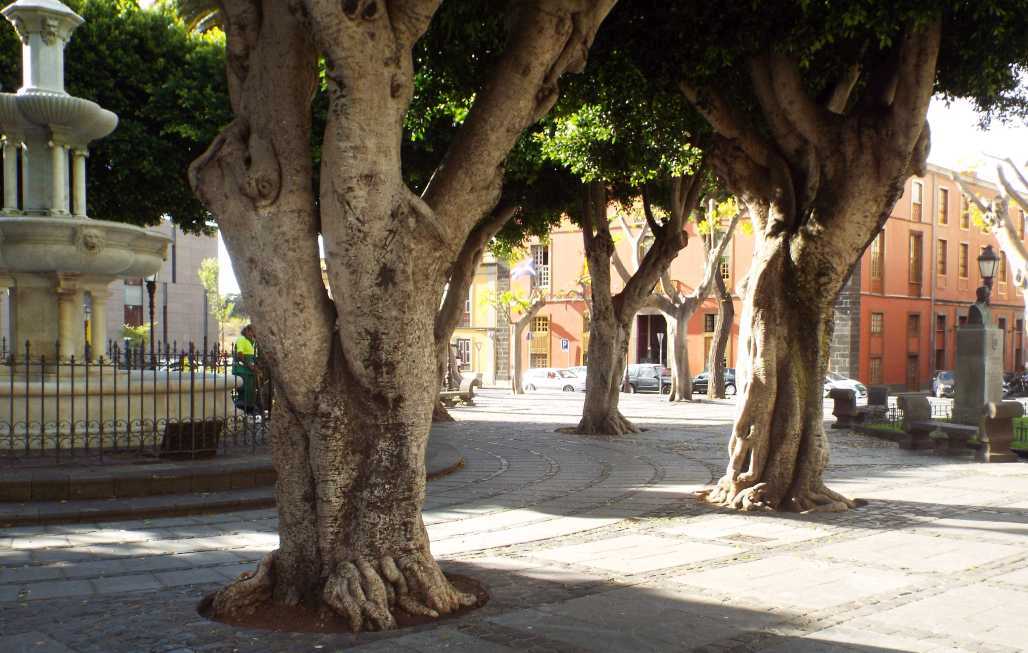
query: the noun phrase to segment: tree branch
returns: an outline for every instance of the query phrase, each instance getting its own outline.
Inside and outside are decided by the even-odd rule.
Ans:
[[[706,264],[704,270],[704,275],[700,283],[688,297],[701,302],[709,295],[715,282],[715,278],[720,272],[720,260],[728,244],[732,239],[732,235],[741,213],[737,212],[732,218],[727,229],[715,246],[708,251]]]
[[[442,0],[388,0],[388,9],[393,29],[400,47],[410,49],[419,38],[424,34],[440,4]],[[375,0],[363,3],[370,6]],[[367,12],[367,6],[361,12]]]
[[[1028,199],[1017,189],[1009,181],[1002,166],[997,166],[998,175],[1002,186],[1006,192],[1019,206],[1023,210],[1028,211]],[[1018,173],[1018,176],[1023,183],[1025,178]]]
[[[649,195],[644,184],[641,190],[641,196],[645,220],[655,237],[660,237],[663,227],[655,220]]]
[[[830,119],[828,112],[816,104],[810,97],[806,90],[797,65],[785,55],[773,52],[769,57],[768,63],[774,93],[788,120],[805,139],[816,146],[821,144]]]
[[[921,30],[913,26],[907,28],[900,50],[896,91],[887,119],[895,132],[889,133],[888,138],[894,143],[898,137],[900,148],[907,149],[920,137],[935,84],[937,59],[941,40],[941,19],[936,17]]]
[[[1028,180],[1025,176],[1016,165],[1012,159],[1008,157],[1004,160],[1010,167],[1014,172],[1022,186],[1028,190]]]
[[[831,94],[824,107],[829,111],[836,114],[843,114],[849,102],[849,99],[856,84],[860,78],[861,70],[859,64],[853,64],[848,68],[846,72],[836,83]]]
[[[476,100],[440,165],[423,193],[423,198],[443,223],[459,234],[465,231],[498,200],[505,158],[522,132],[550,109],[558,94],[557,81],[564,73],[578,71],[584,66],[586,54],[601,23],[616,0],[539,0],[533,3],[515,4],[517,14],[507,48]]]
[[[457,256],[449,272],[449,283],[442,305],[436,315],[434,327],[434,335],[437,346],[444,341],[448,342],[461,318],[464,303],[472,283],[476,269],[481,261],[488,243],[495,235],[518,211],[519,206],[507,204],[500,206],[473,228]]]
[[[740,147],[755,164],[762,166],[767,165],[768,146],[752,126],[745,124],[743,118],[737,115],[728,102],[715,90],[708,88],[699,89],[684,81],[679,81],[679,88],[692,105],[704,116],[718,135],[725,139],[736,141]]]

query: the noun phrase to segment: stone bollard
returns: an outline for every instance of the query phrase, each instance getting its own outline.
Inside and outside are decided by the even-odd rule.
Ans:
[[[927,432],[921,428],[914,428],[915,423],[926,423],[931,421],[931,406],[927,398],[927,394],[918,392],[897,393],[897,407],[904,412],[902,423],[903,434],[898,437],[897,442],[901,449],[924,449],[933,447],[933,442],[929,436],[930,428]]]
[[[853,423],[858,414],[856,403],[856,396],[854,390],[841,388],[834,388],[829,391],[829,396],[834,402],[833,414],[837,421],[832,425],[831,429],[845,429],[852,428]]]
[[[888,386],[882,385],[868,386],[867,409],[872,418],[884,418],[888,411],[888,400],[889,390]]]
[[[1017,455],[1012,452],[1010,448],[1014,437],[1014,418],[1023,416],[1025,412],[1022,403],[1015,401],[1004,401],[985,403],[980,440],[982,445],[977,454],[979,460],[990,463],[999,462],[1014,462],[1018,460]]]

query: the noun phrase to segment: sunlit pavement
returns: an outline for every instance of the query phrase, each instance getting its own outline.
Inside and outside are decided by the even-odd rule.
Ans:
[[[538,393],[514,399],[499,390],[485,390],[475,406],[452,411],[459,421],[432,433],[459,448],[468,462],[461,471],[430,483],[425,514],[435,553],[447,570],[478,578],[493,595],[487,607],[461,618],[411,630],[359,636],[266,633],[207,622],[194,613],[199,597],[243,571],[277,543],[273,510],[131,522],[8,529],[0,532],[0,651],[314,651],[357,646],[364,651],[649,651],[1020,651],[1028,639],[1028,464],[990,465],[897,450],[893,444],[844,431],[833,431],[829,483],[835,490],[870,501],[866,507],[839,515],[733,514],[700,504],[692,495],[722,473],[734,404],[730,401],[671,405],[658,395],[623,395],[623,412],[646,431],[627,438],[584,438],[554,432],[578,421],[582,394]]]

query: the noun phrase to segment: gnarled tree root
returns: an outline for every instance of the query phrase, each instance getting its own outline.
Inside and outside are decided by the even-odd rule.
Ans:
[[[342,562],[324,586],[323,599],[326,604],[349,621],[352,630],[385,630],[397,627],[393,613],[396,607],[411,615],[435,618],[476,604],[477,598],[473,595],[460,592],[449,583],[434,560],[419,552],[398,557],[384,556],[376,561],[358,560],[354,562]]]
[[[213,597],[210,608],[212,616],[243,615],[252,614],[258,607],[267,603],[271,600],[274,587],[274,580],[273,575],[275,555],[274,551],[264,557],[253,572],[245,572],[234,582],[218,591]]]
[[[347,620],[352,632],[394,629],[397,625],[394,612],[398,609],[410,615],[437,618],[477,603],[477,596],[458,591],[445,577],[433,559],[420,553],[412,553],[395,558],[387,556],[371,561],[362,559],[341,562],[329,576],[323,587],[321,598],[324,605]],[[211,603],[211,616],[220,617],[252,613],[261,605],[271,602],[274,585],[274,551],[263,559],[254,573],[242,575],[238,580],[216,593]]]
[[[594,419],[588,416],[583,416],[574,432],[581,435],[620,435],[640,433],[640,429],[633,424],[618,411],[600,418]]]
[[[433,409],[432,422],[437,423],[452,422],[456,421],[449,412],[448,408],[440,401],[437,401],[434,405]]]
[[[803,513],[824,512],[841,512],[864,504],[859,500],[851,500],[819,483],[816,488],[805,490],[791,494],[778,501],[767,495],[768,483],[758,483],[740,488],[727,476],[723,476],[715,487],[698,492],[697,496],[711,504],[743,511],[787,511]]]

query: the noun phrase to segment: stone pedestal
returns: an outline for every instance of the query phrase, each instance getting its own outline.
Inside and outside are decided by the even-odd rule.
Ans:
[[[1001,330],[990,325],[973,324],[959,327],[957,332],[955,399],[952,420],[957,423],[978,426],[982,417],[983,406],[989,403],[998,403],[1002,401],[1003,347],[1003,334]]]

